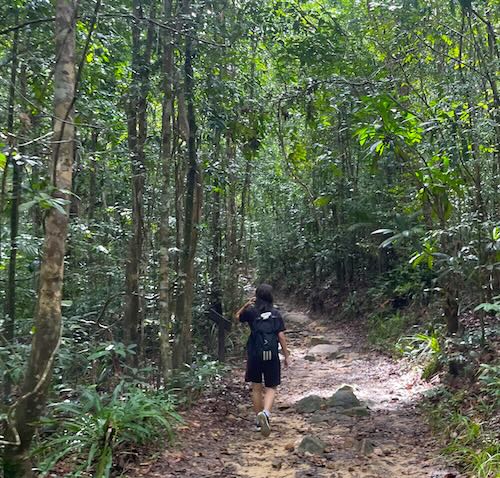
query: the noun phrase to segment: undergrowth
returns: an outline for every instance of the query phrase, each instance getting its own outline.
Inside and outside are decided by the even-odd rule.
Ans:
[[[397,311],[391,315],[378,314],[370,316],[368,320],[368,339],[371,344],[376,346],[385,350],[389,350],[393,349],[398,340],[401,336],[408,328],[410,319],[405,315]]]
[[[500,394],[499,379],[500,365],[481,367],[480,378],[482,386],[474,392],[464,390],[452,391],[444,387],[435,390],[428,398],[424,406],[434,431],[441,439],[443,443],[443,453],[449,456],[474,478],[498,478],[500,474],[500,443],[497,438],[499,399]]]
[[[177,409],[191,406],[201,395],[203,391],[217,385],[226,369],[205,355],[199,354],[192,365],[174,376],[167,389],[159,390],[154,389],[144,381],[124,379],[108,391],[97,385],[81,387],[76,390],[65,389],[71,393],[62,401],[50,404],[48,417],[42,421],[42,431],[32,455],[38,462],[40,476],[47,476],[55,471],[57,476],[106,478],[121,471],[131,461],[148,449],[169,444],[175,439],[175,425],[182,421]]]
[[[33,453],[41,459],[40,469],[41,476],[45,476],[59,463],[69,457],[74,464],[72,471],[64,476],[81,476],[92,470],[95,477],[108,477],[119,456],[127,453],[131,447],[140,446],[159,439],[169,443],[173,438],[174,424],[181,420],[175,409],[174,399],[172,395],[142,390],[136,387],[126,387],[125,382],[121,382],[111,393],[98,393],[94,387],[84,388],[79,394],[77,400],[67,400],[51,405],[52,416],[42,421],[46,428],[54,430]]]

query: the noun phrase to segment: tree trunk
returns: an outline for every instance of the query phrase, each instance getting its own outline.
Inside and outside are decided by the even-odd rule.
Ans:
[[[130,360],[137,366],[139,357],[141,320],[142,314],[139,297],[140,293],[140,274],[144,240],[144,206],[143,199],[146,175],[144,147],[147,135],[147,96],[149,88],[149,67],[153,37],[153,30],[150,25],[144,50],[142,46],[140,27],[139,23],[143,16],[140,0],[133,0],[132,44],[132,68],[133,72],[130,97],[128,104],[128,143],[131,161],[132,181],[132,236],[129,242],[126,269],[126,292],[124,318],[124,344],[137,346],[136,354]]]
[[[11,424],[6,433],[7,440],[16,443],[6,447],[4,457],[4,477],[9,478],[32,477],[30,458],[28,454],[35,429],[45,403],[50,382],[53,363],[60,342],[61,330],[61,302],[64,266],[65,246],[68,223],[68,210],[65,215],[52,207],[46,214],[45,225],[45,235],[41,268],[39,292],[31,351],[21,390],[22,394],[11,410]],[[58,0],[56,6],[55,32],[56,44],[56,61],[54,77],[54,145],[52,159],[52,166],[55,190],[54,197],[69,200],[68,194],[60,191],[72,189],[72,171],[74,148],[74,99],[76,83],[75,72],[75,2],[71,0]]]
[[[194,30],[190,16],[191,7],[190,0],[184,0],[183,5],[184,18],[189,22],[186,29],[187,33],[185,40],[185,53],[184,76],[185,97],[187,106],[188,142],[187,146],[188,168],[186,183],[184,234],[179,278],[178,283],[175,314],[179,326],[177,330],[179,335],[175,337],[174,345],[173,368],[179,368],[191,362],[192,346],[192,308],[194,288],[194,260],[196,252],[198,230],[197,229],[201,207],[201,178],[198,164],[196,138],[197,131],[194,104],[194,82],[192,62],[194,56],[190,32]]]
[[[237,233],[238,220],[237,219],[236,196],[236,191],[237,185],[234,173],[236,158],[236,148],[233,142],[230,132],[227,132],[226,141],[227,169],[229,176],[229,182],[227,198],[226,231],[226,256],[228,266],[226,278],[226,303],[229,313],[233,313],[236,308],[239,301],[238,292],[238,284],[239,278],[238,271],[239,265]]]
[[[216,171],[212,180],[213,184],[211,219],[211,233],[212,241],[210,269],[211,289],[211,303],[217,303],[222,301],[222,278],[221,274],[222,250],[221,208],[221,188],[219,179]],[[220,133],[216,133],[214,142],[213,164],[218,164],[220,152]]]
[[[247,210],[249,209],[251,181],[252,165],[254,157],[254,152],[253,151],[247,154],[245,169],[244,182],[241,194],[240,222],[240,226],[238,244],[238,256],[243,263],[247,274],[249,269],[249,257],[248,248],[246,242],[246,220]]]
[[[169,198],[172,169],[173,111],[173,38],[171,32],[165,29],[163,33],[163,61],[162,65],[163,83],[162,128],[161,159],[162,169],[161,214],[159,236],[160,249],[159,254],[159,312],[160,334],[160,351],[162,375],[165,383],[169,380],[172,368],[171,331],[169,288],[169,246],[171,239],[169,222],[170,208]],[[172,16],[172,0],[165,0],[164,5],[165,22],[168,24]]]
[[[89,183],[89,199],[88,216],[89,226],[93,226],[93,222],[95,218],[95,214],[97,203],[98,191],[97,172],[98,166],[98,162],[96,158],[96,153],[98,146],[99,129],[94,129],[91,134],[91,147],[92,155],[90,160]]]
[[[12,192],[10,218],[10,252],[4,312],[5,319],[4,328],[2,339],[4,341],[4,345],[9,346],[13,344],[15,333],[16,307],[16,273],[17,251],[18,248],[17,241],[19,222],[19,208],[21,189],[21,175],[22,171],[21,166],[12,154],[14,145],[13,133],[14,131],[14,120],[15,94],[18,64],[18,51],[19,33],[16,29],[14,33],[12,48],[12,58],[8,104],[7,131],[9,135],[8,141],[10,145],[8,157],[8,162],[12,163],[13,172],[12,181]],[[12,382],[9,369],[7,367],[4,376],[4,399],[5,403],[9,402],[11,392]],[[16,23],[18,16],[16,13]]]

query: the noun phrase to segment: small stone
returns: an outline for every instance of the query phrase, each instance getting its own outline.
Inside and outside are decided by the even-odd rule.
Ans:
[[[282,462],[281,460],[277,458],[272,461],[272,467],[275,469],[280,470],[282,466]]]
[[[358,441],[356,445],[356,447],[357,451],[365,455],[367,455],[372,454],[375,448],[375,444],[367,439],[363,439],[359,441]]]
[[[292,442],[288,443],[284,446],[285,450],[289,451],[293,451],[295,448],[295,447],[294,443],[290,443]]]
[[[314,436],[308,435],[303,438],[299,445],[298,450],[304,452],[308,452],[314,454],[323,454],[326,448],[326,444],[319,438]]]
[[[317,469],[311,469],[307,470],[300,470],[295,472],[295,478],[318,478],[324,475],[319,475]]]
[[[311,395],[306,397],[305,397],[298,401],[295,406],[297,412],[302,413],[312,413],[320,410],[323,404],[324,399],[316,395]]]

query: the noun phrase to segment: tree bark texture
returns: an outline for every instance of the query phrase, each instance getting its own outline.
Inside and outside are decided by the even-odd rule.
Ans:
[[[238,246],[238,235],[237,231],[238,223],[236,201],[236,187],[237,187],[235,174],[233,173],[236,160],[236,147],[231,136],[230,132],[227,132],[226,139],[227,171],[229,171],[229,183],[227,191],[226,235],[226,255],[228,264],[225,289],[226,291],[226,302],[228,309],[228,313],[232,314],[236,308],[239,301],[238,292],[238,284],[239,278],[238,271],[239,267]]]
[[[6,436],[10,442],[15,443],[6,447],[4,457],[4,477],[9,478],[32,477],[30,458],[28,454],[37,422],[40,417],[46,400],[53,364],[60,340],[61,332],[61,302],[63,281],[65,246],[69,216],[60,212],[53,207],[47,211],[45,222],[45,235],[40,275],[40,282],[31,351],[21,390],[21,396],[11,409],[10,424]],[[75,68],[75,19],[76,3],[72,0],[57,0],[55,25],[56,61],[54,76],[54,143],[51,166],[53,173],[55,191],[54,196],[68,201],[68,194],[61,192],[71,190],[74,147],[74,113],[73,108],[76,83]]]
[[[144,242],[144,192],[146,176],[145,157],[144,147],[147,135],[147,96],[149,88],[149,67],[153,37],[153,30],[150,26],[145,44],[141,39],[140,23],[143,13],[140,0],[134,0],[133,5],[132,37],[132,81],[128,105],[128,145],[131,162],[132,182],[132,236],[129,242],[126,266],[126,288],[124,318],[124,344],[137,346],[136,353],[131,361],[136,365],[139,356],[141,320],[142,314],[139,297],[140,293],[140,273]]]
[[[8,271],[8,277],[4,307],[5,324],[2,338],[5,343],[4,345],[8,346],[13,343],[15,334],[16,308],[16,272],[17,252],[18,246],[17,241],[19,222],[19,206],[21,190],[21,175],[22,171],[21,166],[13,155],[14,143],[13,135],[14,129],[15,92],[16,86],[18,63],[18,54],[19,32],[15,31],[13,36],[12,55],[7,122],[7,131],[9,135],[9,141],[10,145],[8,158],[8,162],[12,163],[13,174],[12,177],[12,188],[10,222],[10,253]],[[3,377],[4,391],[4,399],[5,403],[9,403],[12,385],[12,382],[9,369],[7,368]],[[16,23],[18,16],[16,15]],[[7,168],[8,164],[4,166]]]
[[[169,249],[171,242],[171,229],[169,224],[170,206],[171,179],[173,168],[173,150],[172,146],[173,136],[173,39],[170,30],[163,30],[163,60],[162,64],[163,84],[162,125],[161,159],[162,171],[161,202],[161,213],[159,233],[159,311],[160,333],[160,352],[162,376],[165,383],[169,380],[172,368],[171,331],[172,327],[171,318],[169,286],[170,288]],[[170,21],[172,14],[172,0],[164,0],[164,13],[166,24]]]
[[[184,76],[185,95],[187,110],[188,134],[187,148],[188,166],[186,182],[185,209],[185,215],[182,252],[177,291],[175,314],[177,325],[176,329],[177,335],[174,340],[173,368],[179,368],[191,362],[192,348],[192,310],[194,287],[194,260],[196,252],[199,220],[201,207],[201,177],[198,163],[196,139],[197,130],[194,103],[194,82],[192,61],[194,56],[191,35],[185,37],[185,53]],[[183,0],[183,11],[185,18],[190,18],[191,5],[189,0]],[[190,23],[186,26],[188,32],[192,31],[193,27]]]

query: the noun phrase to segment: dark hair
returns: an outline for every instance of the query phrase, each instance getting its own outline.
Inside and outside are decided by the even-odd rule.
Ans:
[[[265,284],[260,284],[257,288],[255,293],[256,299],[255,306],[259,313],[270,312],[272,308],[273,304],[273,296],[272,294],[273,290],[271,285]]]

